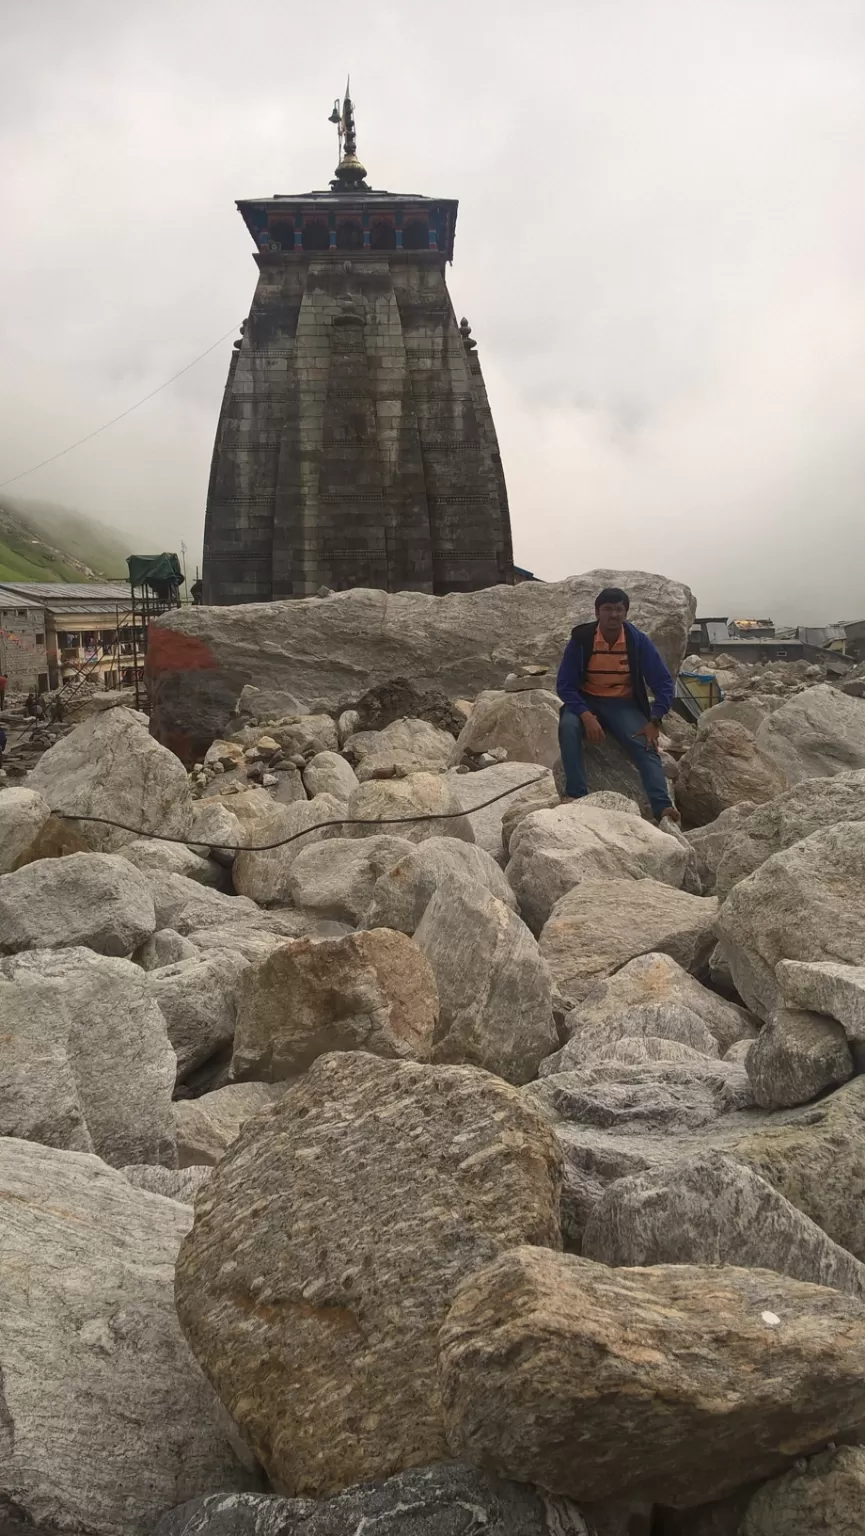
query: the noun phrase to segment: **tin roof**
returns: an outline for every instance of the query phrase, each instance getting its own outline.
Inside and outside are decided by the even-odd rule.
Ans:
[[[7,593],[23,600],[30,599],[42,606],[71,608],[83,602],[90,604],[104,602],[130,604],[130,589],[127,583],[120,582],[92,583],[54,583],[0,582],[0,595]]]

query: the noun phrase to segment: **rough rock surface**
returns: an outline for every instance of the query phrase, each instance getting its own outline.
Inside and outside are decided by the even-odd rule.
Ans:
[[[143,875],[154,903],[157,930],[169,928],[185,937],[194,929],[252,922],[263,925],[267,924],[267,917],[252,900],[219,892],[180,875],[151,872]]]
[[[221,1427],[216,1400],[183,1339],[173,1304],[173,1270],[180,1242],[192,1221],[191,1208],[138,1190],[97,1158],[8,1138],[0,1138],[0,1195],[3,1261],[0,1267],[0,1357],[3,1379],[3,1453],[0,1459],[0,1504],[41,1528],[81,1532],[91,1536],[146,1536],[158,1518],[181,1502],[218,1488],[228,1491],[254,1487],[256,1482],[240,1467]]]
[[[436,890],[450,891],[456,882],[468,881],[484,886],[496,899],[516,910],[516,897],[500,868],[490,856],[477,847],[453,838],[441,837],[427,840],[406,850],[377,880],[363,918],[364,926],[392,928],[410,935],[414,934]]]
[[[748,1054],[746,1068],[757,1104],[764,1108],[775,1109],[807,1103],[824,1091],[846,1082],[853,1074],[853,1061],[842,1026],[832,1019],[810,1011],[779,1007],[764,1026]]]
[[[437,1375],[437,1335],[460,1280],[498,1253],[523,1241],[559,1246],[558,1204],[560,1161],[553,1136],[515,1090],[474,1069],[386,1062],[360,1052],[321,1059],[262,1120],[244,1130],[197,1199],[195,1225],[177,1261],[176,1296],[181,1323],[194,1350],[277,1490],[323,1497],[348,1485],[447,1458]]]
[[[787,960],[780,962],[775,973],[785,1001],[788,1006],[808,1009],[831,1017],[841,1023],[848,1041],[859,1043],[865,1042],[865,966],[852,966],[828,962],[802,962]]]
[[[757,1174],[721,1153],[706,1151],[667,1167],[617,1180],[606,1190],[589,1219],[582,1240],[582,1256],[610,1266],[645,1266],[663,1264],[736,1265],[747,1268],[763,1268],[865,1299],[865,1266],[827,1237],[825,1233]]]
[[[348,803],[348,817],[370,824],[350,827],[351,835],[361,837],[390,833],[416,842],[435,837],[458,838],[470,843],[474,843],[474,834],[467,817],[463,816],[450,779],[438,774],[421,772],[396,780],[371,780],[359,786]],[[434,820],[412,819],[415,815],[448,818]]]
[[[535,934],[540,932],[558,900],[585,879],[643,879],[647,877],[676,888],[681,887],[688,860],[688,849],[650,823],[634,815],[601,809],[578,802],[553,809],[535,811],[524,818],[511,834],[507,878],[517,896],[524,919]]]
[[[835,1536],[861,1536],[865,1506],[865,1448],[858,1445],[833,1448],[810,1458],[804,1468],[798,1466],[780,1477],[768,1482],[754,1493],[747,1507],[741,1528],[742,1536],[813,1536],[822,1531]]]
[[[210,1176],[210,1168],[206,1166],[193,1166],[177,1169],[169,1169],[158,1165],[135,1164],[123,1166],[120,1171],[129,1183],[140,1189],[189,1206],[193,1205],[196,1192]]]
[[[433,1059],[482,1067],[512,1083],[525,1083],[536,1075],[540,1061],[555,1047],[558,1038],[554,1019],[551,978],[531,934],[516,914],[476,882],[457,881],[433,894],[415,935],[415,943],[430,963],[438,992],[440,1012]]]
[[[225,866],[232,865],[237,852],[243,845],[244,833],[239,819],[225,803],[212,799],[203,799],[193,803],[190,847],[196,852],[204,856],[209,856]]]
[[[865,963],[865,828],[865,820],[826,827],[768,859],[751,875],[734,886],[721,907],[717,932],[737,990],[747,1005],[766,1019],[780,1000],[774,969],[782,959]]]
[[[110,956],[128,957],[156,930],[154,903],[145,877],[120,855],[78,853],[63,858],[41,860],[0,878],[0,954],[28,949],[63,948],[80,945]]]
[[[290,873],[292,865],[300,852],[325,838],[345,836],[345,828],[341,825],[322,825],[322,823],[337,823],[348,814],[346,804],[329,793],[321,793],[312,801],[299,801],[287,806],[278,806],[266,817],[257,822],[249,843],[259,847],[259,851],[245,851],[238,856],[234,865],[233,878],[236,891],[264,906],[288,904],[290,900]],[[281,845],[268,849],[260,846],[276,842]]]
[[[348,1536],[383,1531],[389,1536],[473,1536],[474,1531],[485,1536],[589,1536],[589,1530],[579,1509],[571,1503],[453,1462],[405,1471],[383,1481],[347,1489],[326,1500],[287,1499],[272,1495],[215,1495],[188,1503],[160,1520],[152,1536]]]
[[[125,831],[78,818],[72,826],[92,849],[108,853],[133,841],[140,832],[186,837],[191,829],[193,803],[185,771],[175,755],[164,748],[150,735],[146,717],[123,707],[90,718],[47,750],[27,778],[28,787],[39,792],[53,809],[76,817],[93,816],[119,821],[134,830]]]
[[[578,1024],[564,1046],[541,1064],[541,1075],[567,1071],[585,1064],[605,1061],[613,1044],[628,1039],[643,1039],[664,1040],[683,1045],[708,1058],[717,1058],[720,1054],[716,1040],[700,1017],[680,1001],[624,1005],[612,1014],[606,1014],[596,1020]],[[568,1017],[569,1030],[573,1014]]]
[[[797,1452],[850,1431],[865,1421],[865,1304],[844,1294],[761,1270],[680,1266],[616,1270],[581,1259],[526,1247],[504,1254],[465,1280],[441,1332],[442,1386],[450,1446],[455,1454],[577,1499],[603,1499],[613,1486],[620,1498],[645,1498],[676,1506],[698,1504],[788,1468]]]
[[[395,720],[383,730],[358,732],[347,739],[343,749],[357,765],[357,778],[362,781],[376,776],[378,771],[398,765],[406,771],[440,771],[447,765],[454,747],[454,737],[450,732],[441,730],[424,720],[407,718]]]
[[[665,1166],[685,1156],[715,1148],[751,1168],[854,1256],[865,1262],[865,1079],[858,1077],[816,1103],[790,1110],[724,1114],[694,1134],[681,1117],[668,1116],[660,1128],[652,1123],[645,1094],[637,1100],[629,1121],[623,1114],[615,1121],[572,1115],[558,1120],[554,1127],[565,1158],[565,1191],[562,1199],[572,1241],[577,1239],[602,1192],[614,1179]],[[554,1076],[523,1090],[543,1107],[543,1098],[558,1081]],[[597,1071],[601,1080],[610,1074],[607,1063]],[[558,1109],[570,1109],[569,1100],[555,1100]],[[731,1063],[707,1063],[707,1067],[729,1068]]]
[[[702,985],[668,954],[650,952],[636,957],[611,976],[596,984],[567,1017],[568,1034],[576,1034],[588,1026],[612,1023],[630,1009],[675,1005],[686,1008],[701,1021],[717,1043],[717,1054],[723,1055],[737,1041],[756,1038],[757,1024],[745,1010]]]
[[[506,849],[503,839],[504,822],[509,810],[517,805],[524,796],[540,793],[545,801],[558,798],[552,774],[538,763],[501,762],[469,774],[452,771],[447,776],[457,800],[467,814],[477,845],[502,865],[505,861]],[[494,803],[476,811],[472,808],[492,799]]]
[[[180,1169],[216,1164],[237,1138],[245,1122],[280,1097],[283,1090],[281,1086],[257,1082],[232,1083],[193,1100],[180,1100],[173,1105],[178,1165]]]
[[[220,865],[183,844],[177,844],[154,838],[136,840],[124,846],[119,854],[143,872],[175,873],[205,886],[218,886],[224,881],[224,872]]]
[[[306,1070],[316,1058],[331,1052],[364,1051],[382,1057],[429,1060],[438,1016],[438,1001],[432,968],[416,946],[403,934],[380,928],[338,939],[318,941],[302,939],[287,942],[266,959],[250,967],[240,987],[231,1074],[235,1080],[250,1078],[271,1082],[292,1079]]]
[[[107,1164],[164,1163],[172,1167],[176,1160],[171,1107],[176,1064],[161,1012],[149,996],[145,974],[129,961],[105,957],[83,948],[27,952],[0,962],[0,1135],[38,1141],[54,1147],[97,1153]]]
[[[329,751],[319,753],[312,757],[303,771],[303,783],[308,796],[312,799],[321,794],[326,793],[347,804],[351,794],[357,785],[357,777],[351,765],[338,752]]]
[[[551,1121],[573,1121],[583,1126],[626,1131],[667,1131],[673,1135],[710,1124],[722,1115],[753,1107],[753,1097],[746,1074],[741,1067],[709,1058],[666,1061],[619,1062],[610,1059],[563,1069],[527,1085],[525,1092],[532,1103]]]
[[[739,826],[733,828],[725,841],[717,867],[716,893],[723,899],[736,883],[752,873],[770,857],[822,828],[842,822],[865,820],[865,770],[854,773],[843,773],[831,778],[818,778],[802,781],[770,803],[758,808]]]
[[[632,621],[649,633],[674,672],[682,658],[696,605],[688,588],[654,574],[597,570],[559,582],[506,585],[438,598],[412,592],[389,594],[357,588],[319,599],[217,608],[192,607],[161,616],[152,626],[147,664],[154,731],[188,762],[200,757],[215,736],[223,735],[243,685],[254,678],[262,690],[287,685],[302,700],[324,697],[336,708],[346,694],[408,674],[416,689],[438,688],[458,697],[499,686],[504,675],[532,655],[542,665],[557,666],[573,624],[593,618],[595,595],[610,581],[630,591]]]
[[[713,944],[718,909],[716,899],[696,897],[651,879],[584,880],[557,902],[540,935],[540,950],[564,996],[575,1003],[582,1000],[593,985],[611,974],[635,957],[655,950],[668,954],[693,975],[704,975]]]
[[[699,732],[694,743],[680,760],[676,784],[676,802],[687,825],[694,827],[711,823],[723,811],[743,802],[761,804],[783,793],[789,783],[786,773],[768,753],[759,749],[751,732],[735,721],[724,719],[711,724]]]
[[[136,964],[146,971],[153,971],[178,962],[197,958],[199,952],[195,945],[172,929],[167,928],[158,930],[136,950],[132,958]]]
[[[508,761],[542,765],[551,769],[559,756],[558,733],[560,702],[555,694],[540,688],[518,693],[486,692],[480,694],[452,749],[450,760],[453,765],[461,763],[466,757],[477,756],[496,748],[505,750]]]
[[[48,820],[50,813],[49,805],[42,796],[34,790],[17,786],[0,790],[0,876],[12,872],[17,866],[18,860],[24,856]]]
[[[718,870],[727,848],[737,832],[757,808],[752,802],[746,801],[723,810],[715,820],[703,826],[691,828],[684,835],[695,852],[697,875],[700,881],[702,893],[706,895],[719,894],[717,883]]]
[[[237,1014],[237,992],[248,963],[238,953],[199,955],[196,959],[182,961],[147,974],[146,979],[150,997],[157,1003],[166,1021],[168,1035],[177,1057],[177,1079],[182,1082],[195,1069],[232,1044]]]
[[[407,838],[384,835],[363,838],[335,837],[305,848],[292,862],[289,879],[289,892],[293,904],[308,913],[357,925],[369,907],[375,886],[380,877],[415,847]],[[372,922],[370,926],[402,926],[398,924]],[[459,842],[460,849],[469,846]]]
[[[823,777],[865,768],[865,700],[850,697],[827,684],[821,684],[797,694],[768,716],[757,732],[757,745],[783,768],[792,785],[804,779]]]

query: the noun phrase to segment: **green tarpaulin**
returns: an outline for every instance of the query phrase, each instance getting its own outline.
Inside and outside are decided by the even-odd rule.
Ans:
[[[175,553],[162,553],[157,555],[145,556],[131,556],[127,558],[130,584],[136,588],[148,585],[155,591],[166,585],[178,586],[185,581],[178,557]]]

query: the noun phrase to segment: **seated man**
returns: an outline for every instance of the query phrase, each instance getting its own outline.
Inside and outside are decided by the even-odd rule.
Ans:
[[[558,673],[556,689],[563,703],[559,726],[559,739],[565,774],[565,801],[581,798],[588,793],[583,752],[583,736],[590,745],[601,744],[606,729],[620,743],[637,768],[656,819],[662,825],[665,817],[678,822],[681,818],[672,803],[658,749],[660,721],[672,705],[675,691],[672,677],[651,639],[628,620],[629,595],[620,588],[605,588],[595,600],[596,621],[576,626],[566,647]],[[650,705],[648,690],[655,696]]]

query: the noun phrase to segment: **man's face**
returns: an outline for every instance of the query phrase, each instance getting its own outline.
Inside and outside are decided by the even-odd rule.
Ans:
[[[618,638],[627,617],[628,610],[623,602],[601,604],[597,611],[599,626],[602,636],[609,642]]]

